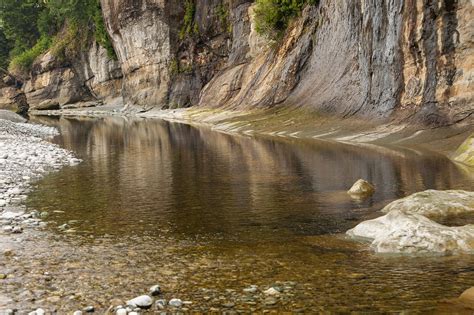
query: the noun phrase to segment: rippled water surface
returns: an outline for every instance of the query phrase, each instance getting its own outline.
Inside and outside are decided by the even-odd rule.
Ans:
[[[127,120],[120,118],[88,119],[62,119],[49,122],[60,128],[62,135],[53,140],[74,152],[85,162],[50,175],[37,184],[28,201],[28,207],[50,212],[48,220],[53,254],[44,254],[44,263],[50,262],[63,291],[67,291],[68,277],[82,279],[80,286],[88,300],[106,308],[109,299],[132,297],[159,281],[169,298],[174,296],[193,301],[191,309],[206,311],[210,309],[260,310],[339,311],[372,311],[439,310],[439,300],[456,296],[474,284],[474,258],[470,256],[446,257],[390,257],[372,254],[366,245],[345,240],[344,232],[363,220],[379,216],[378,210],[392,200],[425,189],[474,189],[474,180],[443,156],[416,149],[359,146],[313,141],[234,136],[186,125],[155,120]],[[242,289],[253,284],[265,289],[275,284],[288,289],[277,301],[266,304],[264,296],[242,296]],[[350,199],[345,192],[359,178],[367,179],[376,186],[375,196],[363,202]],[[77,232],[65,234],[56,227],[67,222]],[[69,267],[68,275],[60,272],[62,262]]]

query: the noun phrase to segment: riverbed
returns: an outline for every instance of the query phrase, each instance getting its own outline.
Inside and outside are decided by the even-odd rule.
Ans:
[[[26,311],[41,307],[63,313],[93,305],[99,313],[105,311],[115,299],[125,300],[146,293],[148,288],[157,283],[161,285],[164,299],[178,298],[188,302],[183,310],[206,312],[234,311],[359,312],[447,311],[442,299],[455,297],[474,284],[474,257],[469,255],[442,257],[387,256],[374,254],[367,246],[347,239],[344,233],[361,221],[379,216],[378,210],[393,200],[427,189],[457,189],[474,190],[474,177],[443,155],[415,147],[352,145],[326,141],[223,134],[204,128],[159,120],[114,117],[92,118],[41,118],[42,122],[59,128],[61,135],[54,138],[54,142],[71,151],[84,162],[47,176],[36,183],[26,202],[28,209],[46,213],[47,229],[25,233],[2,245],[3,254],[0,266],[9,277],[2,281],[2,293],[13,307]],[[346,192],[359,177],[375,184],[376,193],[364,201],[352,199]],[[474,223],[474,217],[454,218],[452,225]],[[281,292],[273,297],[262,292],[271,287],[277,287]],[[257,290],[244,290],[256,285]]]

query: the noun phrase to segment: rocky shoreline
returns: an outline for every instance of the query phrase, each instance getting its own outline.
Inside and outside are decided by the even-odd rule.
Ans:
[[[23,122],[21,116],[13,116],[7,113],[0,113],[0,212],[0,218],[5,232],[21,232],[20,223],[38,225],[39,221],[31,219],[34,214],[25,214],[21,204],[25,199],[32,182],[39,179],[50,172],[57,170],[68,165],[73,166],[78,164],[82,161],[76,158],[72,153],[46,140],[58,134],[57,130],[51,127]],[[19,219],[30,220],[21,222]]]

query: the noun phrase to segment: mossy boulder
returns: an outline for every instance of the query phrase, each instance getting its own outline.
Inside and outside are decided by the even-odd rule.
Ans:
[[[454,160],[465,164],[469,166],[470,166],[474,167],[474,134],[472,134],[456,151],[454,156]]]

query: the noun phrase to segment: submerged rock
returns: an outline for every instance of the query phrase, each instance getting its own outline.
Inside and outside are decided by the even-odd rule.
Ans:
[[[372,185],[368,182],[362,179],[359,179],[350,189],[347,193],[353,197],[359,198],[363,198],[371,196],[375,191],[375,189],[373,185]]]
[[[280,293],[280,291],[272,287],[268,289],[263,292],[267,295],[279,295]]]
[[[152,285],[154,286],[150,287],[149,291],[151,296],[156,296],[160,294],[161,294],[161,287],[158,285]]]
[[[175,307],[180,307],[184,304],[183,303],[181,299],[174,298],[169,301],[169,305]]]
[[[474,193],[462,191],[438,191],[431,190],[420,193],[414,194],[406,198],[392,202],[383,209],[387,214],[376,219],[364,221],[346,233],[351,237],[372,241],[371,247],[378,253],[427,253],[450,254],[461,252],[474,253],[474,225],[469,225],[457,227],[451,227],[440,224],[431,219],[438,218],[465,213],[469,211],[474,211]]]
[[[137,297],[126,302],[127,306],[138,307],[138,308],[147,309],[151,307],[153,303],[153,299],[149,296],[147,295],[144,295]]]

